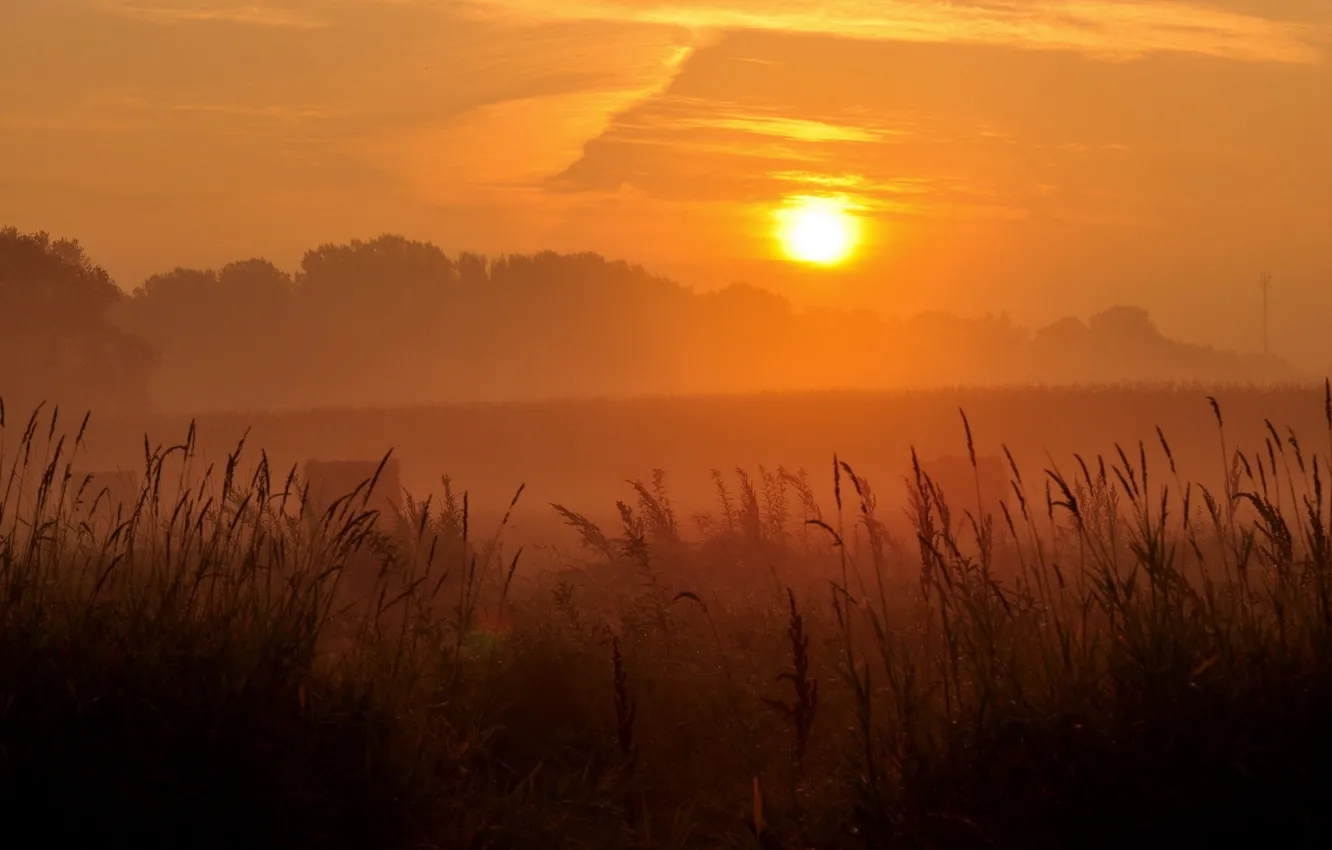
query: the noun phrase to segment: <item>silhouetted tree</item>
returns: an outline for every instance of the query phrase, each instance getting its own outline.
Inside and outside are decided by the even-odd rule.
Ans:
[[[387,305],[400,304],[405,299],[440,294],[445,286],[457,281],[457,273],[453,261],[436,246],[394,235],[383,235],[369,242],[355,240],[345,245],[326,244],[305,254],[297,281],[304,295],[327,302],[361,305],[376,302]]]
[[[295,315],[295,287],[290,275],[263,259],[253,259],[229,264],[219,271],[178,268],[146,279],[117,311],[123,326],[168,354],[156,380],[160,393],[174,399],[206,394],[212,403],[243,407],[282,403],[278,382],[264,376],[290,373],[285,364],[300,347],[293,341],[291,328]]]
[[[1121,345],[1138,346],[1158,344],[1166,341],[1151,320],[1147,311],[1139,307],[1115,306],[1092,316],[1087,324],[1091,333],[1108,342]]]
[[[1002,315],[975,318],[937,312],[896,319],[832,308],[797,308],[785,298],[760,286],[740,284],[703,294],[637,266],[592,253],[485,256],[463,252],[454,260],[433,244],[387,234],[373,240],[324,245],[306,253],[294,278],[263,259],[233,263],[217,271],[179,269],[147,279],[131,298],[113,304],[120,325],[159,347],[166,355],[153,387],[177,410],[442,402],[467,399],[803,389],[834,386],[863,389],[949,385],[1159,379],[1237,379],[1282,377],[1284,364],[1166,339],[1140,307],[1115,307],[1084,321],[1068,318],[1033,333]]]
[[[88,407],[97,411],[141,409],[147,405],[149,380],[158,361],[153,347],[117,327],[112,321],[111,310],[126,297],[104,270],[92,263],[76,240],[52,240],[45,232],[25,234],[12,227],[0,229],[0,396],[24,405],[46,400]]]
[[[413,368],[403,365],[439,348],[435,338],[448,333],[448,301],[458,284],[454,262],[435,245],[385,234],[368,242],[356,240],[344,245],[326,244],[306,253],[296,279],[304,362],[319,366],[302,374],[309,389],[346,396],[364,403],[383,403],[414,381],[428,380],[433,384],[446,384],[438,376],[411,372],[427,372],[422,362]]]
[[[484,255],[468,252],[464,252],[459,255],[456,266],[459,280],[461,284],[469,289],[483,287],[489,282],[489,261]]]

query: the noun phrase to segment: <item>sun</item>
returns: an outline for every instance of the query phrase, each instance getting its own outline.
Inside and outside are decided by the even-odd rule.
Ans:
[[[858,220],[849,212],[846,202],[837,199],[827,198],[802,197],[788,200],[786,207],[777,212],[777,237],[787,255],[794,260],[811,264],[831,266],[844,262],[853,252],[859,239]]]

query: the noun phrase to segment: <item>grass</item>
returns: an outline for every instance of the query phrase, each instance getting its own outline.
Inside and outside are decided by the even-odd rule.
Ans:
[[[1030,475],[1010,462],[1014,497],[990,507],[975,493],[942,493],[917,466],[910,489],[910,534],[895,534],[868,481],[834,458],[825,502],[805,471],[715,472],[716,508],[685,519],[672,503],[664,475],[633,484],[613,530],[555,504],[577,544],[508,551],[503,520],[489,536],[472,529],[470,501],[445,479],[439,501],[412,502],[387,532],[365,508],[375,481],[321,512],[307,511],[300,481],[239,446],[218,468],[202,464],[192,427],[178,446],[145,446],[139,498],[89,518],[95,495],[73,477],[89,420],[68,429],[55,411],[0,424],[0,806],[14,834],[128,845],[312,847],[1098,847],[1195,845],[1223,838],[1285,846],[1326,846],[1331,831],[1332,551],[1327,459],[1332,456],[1332,386],[1324,386],[1325,452],[1271,426],[1261,447],[1231,446],[1220,406],[1212,401],[1223,486],[1214,492],[1180,477],[1167,436]]]

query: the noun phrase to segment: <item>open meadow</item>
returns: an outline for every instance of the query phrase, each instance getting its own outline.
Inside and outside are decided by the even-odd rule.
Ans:
[[[1327,386],[1305,390],[1042,390],[569,403],[488,408],[217,417],[189,422],[102,422],[48,411],[6,414],[0,446],[0,766],[9,824],[54,838],[197,847],[1101,847],[1194,845],[1221,839],[1323,847],[1330,834],[1332,575],[1327,457],[1332,456],[1332,400]],[[299,463],[308,458],[378,458],[392,448],[412,494],[397,517],[366,510],[375,482],[328,504],[304,505]],[[1011,497],[977,507],[980,485],[944,487],[912,469],[911,446],[921,456],[1004,457]],[[114,462],[142,473],[130,497],[93,493],[78,473]]]
[[[896,392],[824,392],[581,400],[395,408],[374,408],[122,418],[98,416],[86,439],[85,469],[139,469],[144,463],[144,434],[155,444],[177,442],[194,426],[199,463],[220,462],[245,438],[250,454],[262,450],[282,473],[311,459],[379,460],[389,451],[402,465],[402,485],[418,495],[438,492],[443,475],[470,492],[473,510],[496,522],[519,484],[526,492],[516,509],[521,531],[533,525],[544,535],[554,501],[601,519],[615,518],[614,501],[633,495],[627,481],[650,480],[655,469],[665,471],[672,497],[685,516],[715,506],[714,469],[730,476],[738,468],[757,478],[760,468],[803,470],[826,492],[834,452],[854,466],[898,512],[906,505],[902,478],[910,472],[912,448],[924,459],[963,455],[967,445],[959,410],[967,412],[978,456],[1001,456],[1006,447],[1021,468],[1038,471],[1054,461],[1063,466],[1081,455],[1112,454],[1117,443],[1130,450],[1141,439],[1154,446],[1158,427],[1172,443],[1178,469],[1189,478],[1218,488],[1221,482],[1215,420],[1205,398],[1214,394],[1226,411],[1230,438],[1241,445],[1262,446],[1269,420],[1284,438],[1321,429],[1322,386],[1131,386],[970,389]]]

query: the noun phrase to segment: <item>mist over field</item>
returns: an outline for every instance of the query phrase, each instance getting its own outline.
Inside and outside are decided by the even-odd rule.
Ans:
[[[666,470],[676,494],[691,511],[712,503],[712,470],[827,469],[833,452],[854,460],[898,502],[914,448],[926,459],[959,454],[964,447],[960,409],[969,415],[982,453],[1044,464],[1048,453],[1105,452],[1165,428],[1179,444],[1180,463],[1191,475],[1214,471],[1213,421],[1201,399],[1224,385],[1240,407],[1311,427],[1317,412],[1315,384],[1278,358],[1174,342],[1160,334],[1142,309],[1115,306],[1084,320],[1068,318],[1031,332],[1003,318],[968,319],[936,313],[893,322],[862,312],[797,309],[780,297],[744,284],[704,295],[639,268],[592,255],[448,256],[432,245],[390,236],[311,250],[294,277],[263,260],[236,261],[217,270],[180,269],[152,276],[126,293],[75,242],[9,229],[3,235],[13,327],[3,368],[12,410],[22,411],[39,402],[96,413],[84,450],[91,468],[132,468],[142,463],[142,435],[172,441],[196,422],[198,445],[216,463],[246,434],[283,470],[313,459],[377,460],[390,450],[403,466],[403,484],[422,498],[449,475],[496,511],[522,482],[542,513],[550,501],[574,502],[595,513],[611,509],[629,482]],[[35,279],[67,300],[24,300],[21,286]],[[1262,419],[1238,421],[1247,437],[1262,439]],[[21,354],[63,346],[64,356],[39,359]]]

